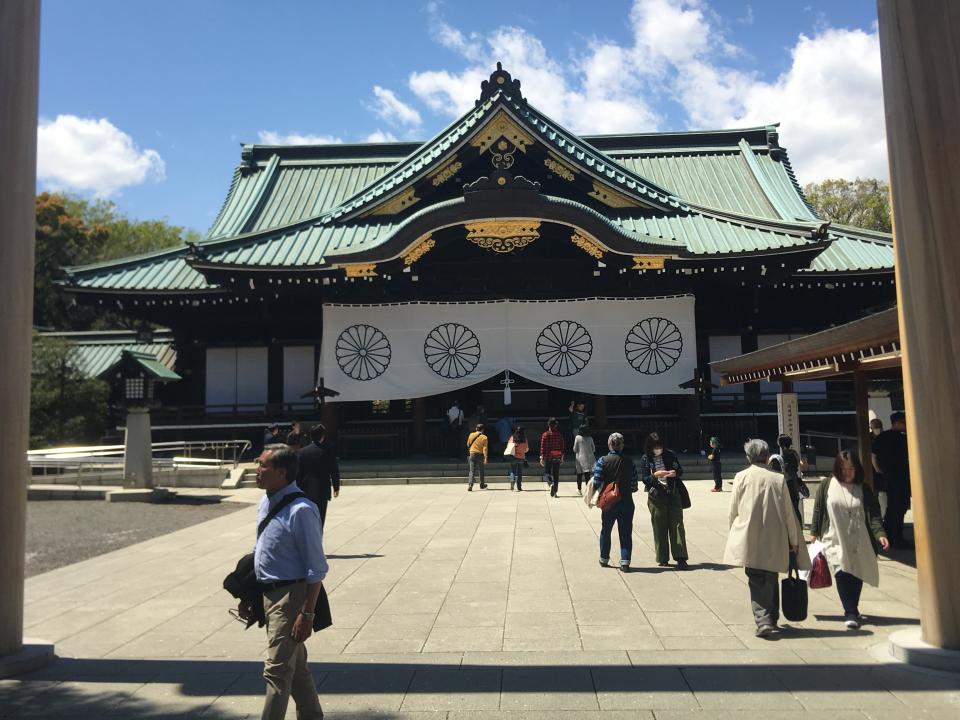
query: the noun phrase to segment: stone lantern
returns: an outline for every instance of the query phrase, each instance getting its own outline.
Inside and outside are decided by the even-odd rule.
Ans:
[[[110,383],[112,403],[126,409],[123,481],[124,490],[123,499],[155,499],[156,493],[152,477],[152,447],[150,413],[150,408],[158,405],[156,391],[158,384],[181,380],[179,375],[161,363],[152,354],[128,350],[123,350],[118,360],[99,376]],[[121,496],[113,492],[108,500],[120,500]]]

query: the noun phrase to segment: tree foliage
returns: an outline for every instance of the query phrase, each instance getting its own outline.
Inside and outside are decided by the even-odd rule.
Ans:
[[[30,431],[30,448],[36,448],[70,444],[97,443],[103,434],[106,425],[109,388],[105,381],[85,376],[76,364],[76,345],[62,338],[34,335],[33,344]]]
[[[111,201],[101,200],[92,202],[81,198],[44,192],[36,197],[36,229],[34,325],[43,329],[76,330],[129,325],[125,319],[113,313],[105,313],[88,306],[77,306],[57,288],[57,282],[64,279],[63,267],[94,263],[166,248],[199,239],[199,234],[161,220],[136,221],[124,216]]]
[[[819,217],[840,224],[887,232],[892,232],[892,221],[889,200],[889,185],[883,180],[858,178],[854,180],[830,179],[805,186],[804,193]]]

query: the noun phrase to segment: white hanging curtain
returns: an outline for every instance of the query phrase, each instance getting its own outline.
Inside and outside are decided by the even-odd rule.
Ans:
[[[614,395],[685,394],[677,385],[693,378],[696,361],[693,296],[658,298],[618,299],[599,298],[556,301],[509,300],[485,302],[439,303],[408,303],[377,305],[323,305],[323,373],[326,385],[340,392],[337,402],[403,399],[447,393],[479,383],[506,370],[538,383],[584,393]]]

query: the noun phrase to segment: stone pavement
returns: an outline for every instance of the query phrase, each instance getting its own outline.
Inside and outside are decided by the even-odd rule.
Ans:
[[[468,494],[461,486],[347,487],[330,508],[325,543],[332,568],[327,582],[335,625],[307,642],[327,718],[427,719],[644,718],[661,720],[785,718],[882,719],[960,718],[960,677],[909,668],[888,658],[884,640],[892,631],[918,623],[916,577],[907,557],[881,560],[881,587],[865,589],[861,609],[872,620],[859,632],[846,631],[835,590],[811,591],[809,620],[789,627],[776,642],[755,639],[744,573],[721,564],[729,493],[711,494],[709,481],[690,483],[694,506],[685,515],[692,568],[686,572],[655,567],[647,509],[639,504],[635,523],[634,572],[626,575],[597,566],[599,511],[585,508],[571,482],[561,486],[561,497],[551,501],[542,483],[530,479],[524,494],[510,493],[504,484]],[[259,717],[263,690],[260,661],[265,631],[245,630],[227,614],[232,602],[220,582],[254,540],[254,508],[250,508],[27,580],[26,635],[53,641],[60,659],[48,669],[14,680],[0,681],[0,718],[230,718]],[[230,499],[256,501],[260,491],[240,490]]]

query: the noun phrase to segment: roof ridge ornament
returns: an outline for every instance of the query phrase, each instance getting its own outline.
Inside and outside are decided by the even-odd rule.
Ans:
[[[520,88],[521,82],[517,79],[513,79],[509,72],[503,70],[502,63],[498,61],[497,68],[490,76],[489,80],[485,80],[481,82],[481,94],[475,105],[479,106],[483,102],[489,99],[498,91],[502,91],[509,95],[514,100],[522,103],[526,102],[521,93]]]

